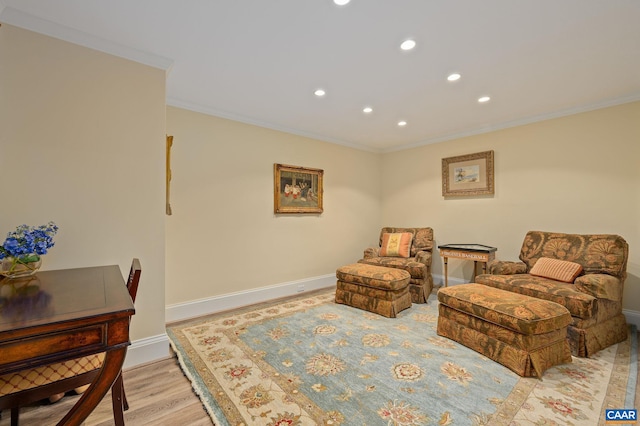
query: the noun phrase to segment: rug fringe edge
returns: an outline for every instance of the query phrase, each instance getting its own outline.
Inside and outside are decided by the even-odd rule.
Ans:
[[[176,356],[183,373],[189,380],[192,388],[200,400],[205,409],[213,421],[214,425],[219,425],[223,423],[220,421],[207,402],[203,399],[205,394],[203,390],[197,383],[186,364],[181,353],[177,348],[176,344],[169,335],[169,342],[172,349]]]

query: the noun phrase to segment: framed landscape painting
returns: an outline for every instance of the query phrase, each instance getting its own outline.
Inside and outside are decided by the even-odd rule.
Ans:
[[[494,151],[486,151],[477,153],[447,158],[442,158],[442,194],[444,197],[467,196],[490,195],[494,194]]]
[[[279,164],[274,164],[274,213],[323,213],[323,170],[318,169]]]

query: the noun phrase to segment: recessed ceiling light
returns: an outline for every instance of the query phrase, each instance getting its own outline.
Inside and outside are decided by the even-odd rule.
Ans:
[[[396,124],[401,127],[406,126],[407,124],[407,122],[403,120],[400,121]]]
[[[372,107],[368,106],[364,107],[362,111],[367,114],[372,112],[373,111]]]
[[[458,73],[451,73],[447,78],[448,81],[456,81],[460,79],[461,77],[462,76]]]
[[[341,6],[348,4],[351,1],[349,0],[333,0],[333,1],[336,5]]]
[[[407,39],[401,43],[400,48],[405,51],[413,49],[416,45],[416,43],[415,41],[411,39]]]
[[[478,102],[481,103],[486,103],[486,102],[490,101],[491,98],[488,96],[483,96],[479,98],[478,97]]]
[[[326,94],[325,90],[321,89],[318,89],[314,91],[314,94],[319,97],[322,97]]]

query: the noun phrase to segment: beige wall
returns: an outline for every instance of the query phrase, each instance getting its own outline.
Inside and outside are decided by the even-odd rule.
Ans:
[[[397,226],[420,225],[433,227],[437,244],[456,243],[480,243],[498,247],[497,258],[516,261],[524,235],[529,230],[537,230],[576,233],[612,233],[622,235],[630,245],[627,281],[625,287],[624,308],[640,312],[640,102],[627,104],[397,152],[384,154],[382,167],[383,185],[383,223]],[[486,151],[495,150],[495,196],[444,200],[441,194],[441,158]],[[450,260],[448,276],[462,280],[470,280],[473,262]],[[434,262],[434,274],[442,275],[442,262],[437,253]]]
[[[174,304],[334,273],[337,267],[360,258],[366,245],[375,240],[380,224],[379,155],[181,109],[169,107],[167,111],[167,133],[173,135],[171,199],[173,215],[167,218],[167,305]],[[273,163],[278,163],[324,169],[324,213],[317,215],[273,215]]]
[[[55,245],[45,257],[43,269],[54,269],[117,263],[126,275],[133,257],[140,257],[143,271],[132,327],[132,340],[164,334],[164,141],[165,119],[165,72],[5,24],[0,28],[0,180],[2,184],[0,231],[2,235],[23,223],[37,225],[53,220],[60,226]]]

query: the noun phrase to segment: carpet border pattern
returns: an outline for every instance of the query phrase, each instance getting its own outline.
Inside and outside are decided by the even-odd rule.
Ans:
[[[580,374],[571,371],[562,373],[567,376],[561,377],[551,369],[541,378],[519,378],[509,395],[496,406],[496,410],[493,414],[474,423],[480,425],[488,424],[502,426],[528,424],[537,421],[552,421],[563,420],[585,424],[584,420],[593,421],[599,410],[598,424],[604,424],[604,410],[608,408],[632,408],[638,406],[639,395],[638,388],[638,347],[637,330],[635,326],[630,326],[630,339],[602,351],[592,359],[574,357],[572,362],[566,370],[575,368],[588,370],[595,365],[610,370],[606,385],[603,383],[595,411],[581,411],[579,404],[571,405],[572,397],[564,395],[569,402],[565,407],[562,398],[553,399],[547,396],[539,396],[553,394],[553,386],[559,389],[567,384],[571,385],[571,374]],[[221,389],[216,390],[217,383],[193,348],[188,344],[183,345],[187,340],[181,329],[195,326],[212,318],[219,320],[278,305],[285,306],[275,317],[285,317],[301,308],[297,307],[286,308],[287,302],[306,301],[305,309],[331,302],[333,290],[322,289],[303,294],[265,302],[207,316],[185,320],[167,325],[167,334],[172,348],[185,375],[190,381],[195,392],[200,398],[206,410],[216,425],[229,425],[225,412],[232,403]],[[534,416],[530,413],[537,404],[548,412]],[[259,363],[269,374],[275,372],[265,363]],[[557,406],[551,407],[552,403],[562,405],[559,410]],[[432,295],[430,303],[438,303]],[[322,413],[308,413],[313,415]]]

